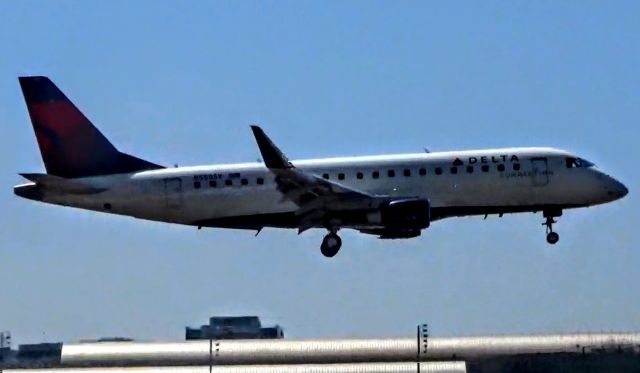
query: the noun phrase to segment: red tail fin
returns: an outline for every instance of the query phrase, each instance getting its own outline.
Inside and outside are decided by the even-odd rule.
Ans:
[[[162,166],[119,152],[106,138],[47,77],[20,77],[19,81],[23,92],[37,140],[47,172],[54,175],[69,178],[125,173],[145,170],[162,168]]]

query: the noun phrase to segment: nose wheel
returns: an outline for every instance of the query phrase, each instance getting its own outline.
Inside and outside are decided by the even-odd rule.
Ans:
[[[558,221],[554,220],[553,216],[546,216],[546,221],[542,225],[546,226],[546,241],[550,244],[554,245],[555,244],[559,241],[559,234],[553,231],[553,224],[557,222]]]
[[[339,251],[342,245],[342,241],[340,237],[334,232],[329,232],[324,238],[321,245],[321,253],[326,257],[330,258],[335,256]]]

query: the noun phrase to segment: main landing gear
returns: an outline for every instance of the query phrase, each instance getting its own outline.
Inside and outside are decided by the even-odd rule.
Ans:
[[[326,257],[330,258],[335,256],[339,251],[343,242],[337,233],[337,229],[331,229],[330,231],[324,238],[321,245],[321,253]]]
[[[553,224],[557,222],[553,217],[558,217],[562,215],[562,211],[544,211],[543,214],[546,220],[542,225],[546,227],[546,241],[550,244],[555,245],[559,240],[559,234],[553,231]]]

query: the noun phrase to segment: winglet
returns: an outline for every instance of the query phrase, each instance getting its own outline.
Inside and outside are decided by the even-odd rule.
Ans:
[[[293,166],[282,152],[271,140],[258,125],[250,125],[259,148],[264,162],[267,167],[271,169],[288,169],[293,168]]]

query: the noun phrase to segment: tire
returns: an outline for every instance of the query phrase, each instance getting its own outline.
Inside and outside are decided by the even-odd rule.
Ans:
[[[548,243],[553,245],[557,243],[559,241],[559,237],[558,233],[554,232],[550,232],[549,234],[548,232],[546,239]]]
[[[322,242],[321,247],[321,253],[326,257],[330,258],[336,256],[339,251],[341,247],[342,243],[341,238],[337,234],[331,233],[325,236]]]

